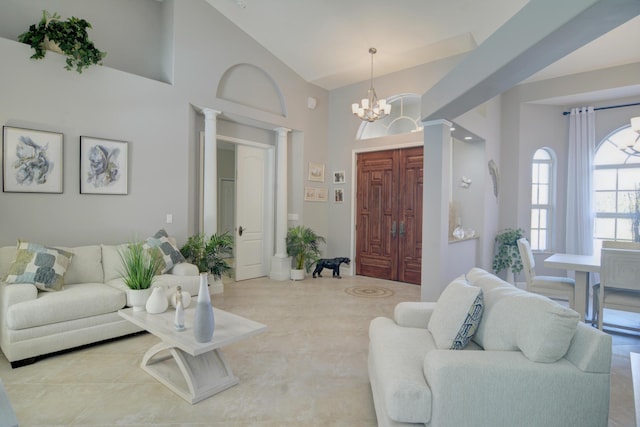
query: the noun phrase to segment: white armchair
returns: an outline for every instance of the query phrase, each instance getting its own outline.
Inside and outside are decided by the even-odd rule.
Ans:
[[[517,241],[519,252],[521,257],[526,280],[527,291],[543,295],[553,299],[557,299],[568,300],[570,308],[574,308],[575,280],[567,277],[549,276],[538,276],[535,272],[535,260],[529,243],[524,237]]]

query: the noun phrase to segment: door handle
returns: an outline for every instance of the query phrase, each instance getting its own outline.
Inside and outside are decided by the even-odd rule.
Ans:
[[[238,232],[239,236],[242,236],[243,232],[247,229],[245,229],[241,226],[238,228]]]
[[[400,222],[400,237],[404,236],[405,233],[405,229],[404,222]]]
[[[393,221],[391,231],[392,238],[395,238],[396,236],[396,221]]]

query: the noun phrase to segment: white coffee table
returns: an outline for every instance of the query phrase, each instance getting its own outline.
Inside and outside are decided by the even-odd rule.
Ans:
[[[193,336],[193,320],[195,309],[191,307],[185,310],[185,331],[176,331],[174,327],[175,311],[171,309],[162,314],[150,314],[145,311],[134,311],[130,308],[118,311],[120,316],[160,338],[162,342],[151,347],[143,356],[141,368],[165,385],[185,400],[193,404],[222,391],[238,383],[238,379],[232,372],[221,351],[221,347],[264,332],[267,327],[262,324],[222,310],[214,308],[215,329],[212,340],[207,343],[198,343]]]

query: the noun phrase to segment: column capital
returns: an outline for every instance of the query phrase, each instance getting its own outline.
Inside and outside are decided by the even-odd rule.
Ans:
[[[278,127],[273,130],[275,131],[280,135],[285,135],[292,131],[291,130],[291,129],[283,127]]]
[[[205,117],[205,119],[212,119],[216,117],[217,115],[221,114],[221,111],[216,110],[209,108],[203,108],[202,111]]]

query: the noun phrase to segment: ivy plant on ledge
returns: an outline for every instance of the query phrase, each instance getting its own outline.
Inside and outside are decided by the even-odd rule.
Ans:
[[[86,20],[73,17],[63,21],[57,13],[51,15],[44,9],[42,18],[37,25],[31,25],[28,31],[18,36],[18,41],[28,44],[36,51],[30,58],[37,59],[45,58],[46,49],[66,55],[66,70],[74,68],[79,73],[91,65],[102,65],[101,61],[106,56],[106,52],[99,51],[88,37],[87,28],[93,28]]]

